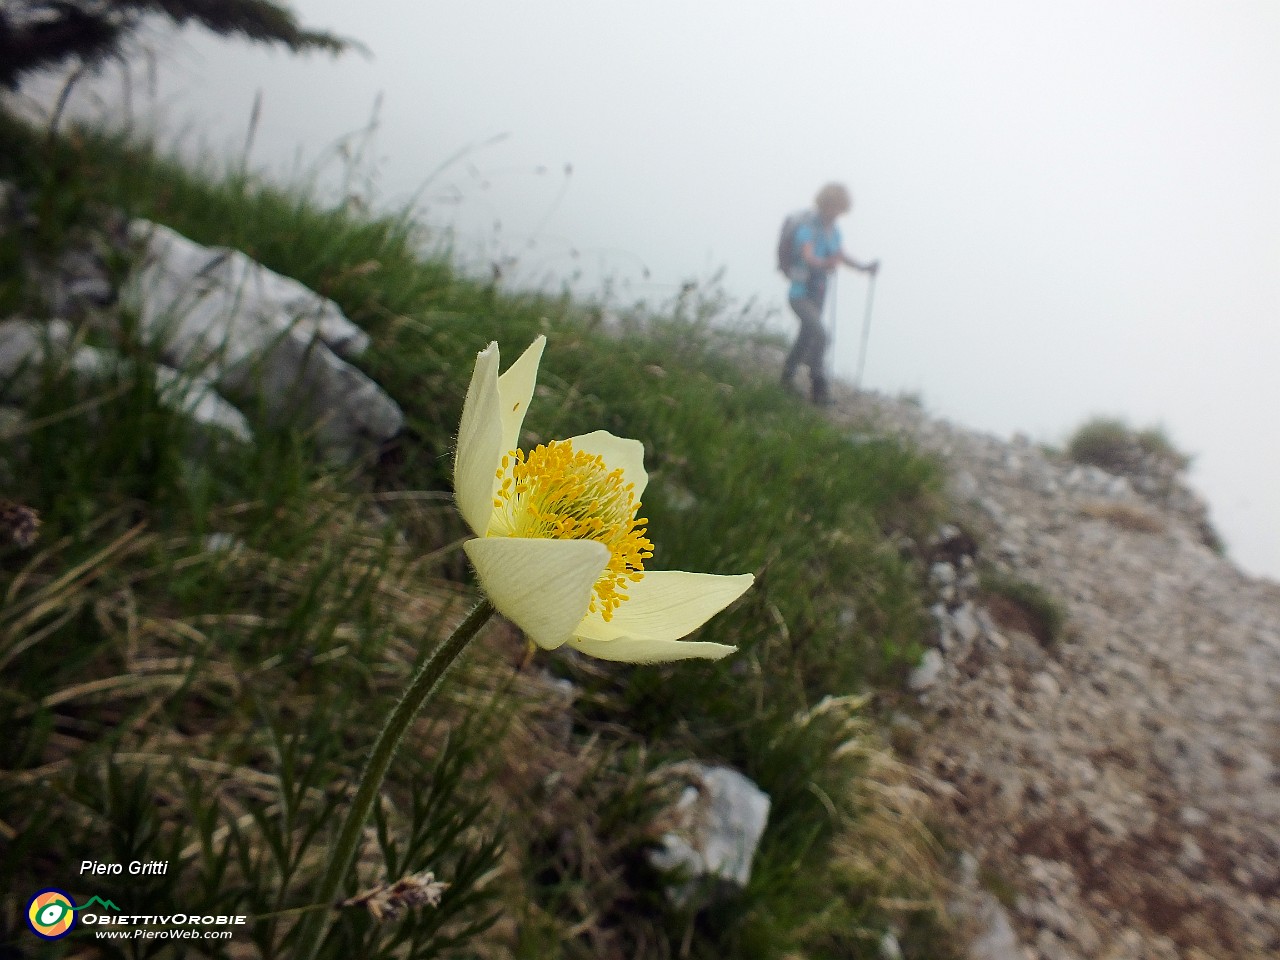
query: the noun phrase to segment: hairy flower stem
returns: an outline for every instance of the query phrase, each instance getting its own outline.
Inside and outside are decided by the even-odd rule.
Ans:
[[[496,610],[486,597],[480,601],[454,631],[426,660],[389,716],[372,749],[357,791],[332,851],[326,871],[316,891],[315,902],[326,905],[335,904],[338,890],[355,857],[362,832],[377,799],[390,764],[408,727],[424,705],[435,695],[446,672]],[[314,960],[329,926],[332,910],[316,910],[302,921],[293,953],[294,960]]]

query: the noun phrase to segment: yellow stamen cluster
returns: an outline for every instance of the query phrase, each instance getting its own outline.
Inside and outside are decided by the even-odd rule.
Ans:
[[[634,483],[625,483],[622,469],[609,470],[601,456],[574,449],[571,440],[561,440],[538,446],[527,454],[517,449],[504,456],[496,474],[500,484],[494,499],[495,514],[488,535],[572,540],[583,539],[600,542],[610,550],[609,564],[595,585],[590,608],[608,621],[627,596],[627,584],[643,579],[643,561],[652,556],[652,543],[645,537],[647,519],[636,517],[640,504],[634,496]]]

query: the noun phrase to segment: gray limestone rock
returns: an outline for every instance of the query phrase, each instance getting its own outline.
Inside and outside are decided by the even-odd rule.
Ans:
[[[661,849],[650,854],[650,860],[659,870],[679,872],[687,881],[669,890],[672,900],[685,904],[704,879],[710,878],[742,889],[749,881],[753,859],[768,818],[770,798],[745,776],[729,768],[690,763],[680,765],[675,772],[689,782],[672,812],[674,826],[663,836]]]
[[[143,258],[126,285],[124,300],[138,315],[143,336],[158,343],[167,363],[209,378],[228,396],[255,399],[273,422],[300,422],[314,429],[323,447],[339,457],[359,456],[398,433],[405,419],[397,404],[374,382],[344,359],[362,353],[369,338],[344,316],[336,305],[294,280],[276,274],[234,249],[204,247],[163,226],[139,220],[130,225],[130,237],[143,249]]]
[[[9,397],[20,398],[34,389],[42,367],[50,357],[82,377],[92,380],[104,376],[121,362],[120,358],[108,351],[76,343],[70,325],[60,320],[44,323],[14,319],[0,322],[0,392]],[[198,424],[215,427],[242,441],[252,440],[252,433],[243,415],[217,394],[212,383],[206,379],[158,366],[155,375],[160,400],[172,409],[182,412]]]
[[[971,603],[966,602],[950,613],[953,629],[964,644],[972,644],[983,631]]]
[[[1006,911],[997,898],[989,893],[983,892],[974,896],[969,908],[971,920],[979,932],[969,945],[969,960],[1025,960]]]
[[[924,653],[918,666],[910,672],[907,683],[909,689],[918,693],[926,691],[935,686],[938,682],[944,670],[945,662],[938,650],[931,648]]]

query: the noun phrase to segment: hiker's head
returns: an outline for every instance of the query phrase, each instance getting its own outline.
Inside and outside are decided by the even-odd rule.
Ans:
[[[815,205],[819,215],[824,222],[831,223],[838,217],[848,212],[852,207],[852,199],[847,189],[841,184],[832,182],[822,187],[815,199]]]

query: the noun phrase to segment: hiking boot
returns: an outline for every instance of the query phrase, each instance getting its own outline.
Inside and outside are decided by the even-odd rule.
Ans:
[[[794,372],[790,373],[784,372],[780,380],[780,385],[784,391],[793,396],[802,396],[801,392],[795,382],[794,376]]]
[[[828,407],[832,405],[833,401],[830,395],[829,388],[825,381],[814,379],[812,386],[811,402],[815,407]]]

